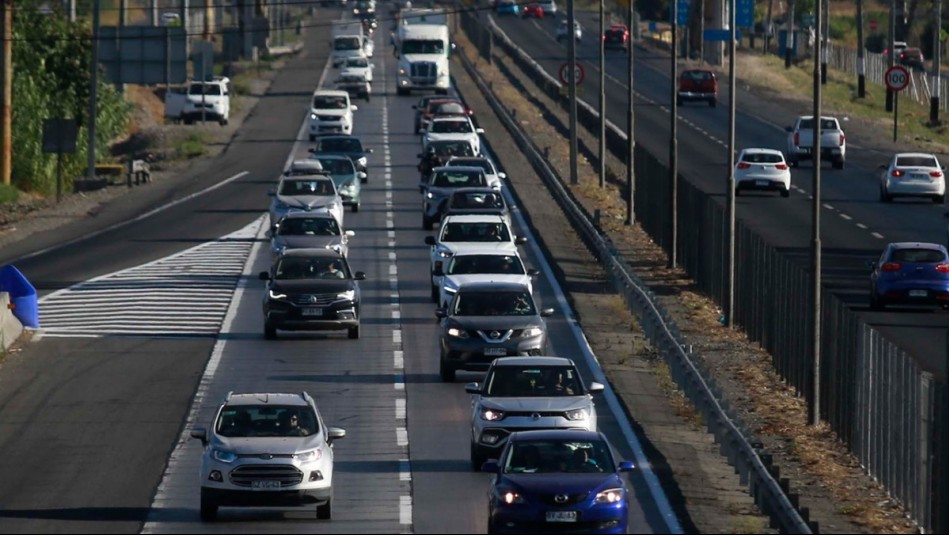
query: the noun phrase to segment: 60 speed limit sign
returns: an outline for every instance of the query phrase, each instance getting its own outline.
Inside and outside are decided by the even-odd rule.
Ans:
[[[885,72],[884,79],[886,86],[891,90],[895,92],[900,92],[908,86],[910,79],[910,73],[905,67],[898,65],[891,67]]]

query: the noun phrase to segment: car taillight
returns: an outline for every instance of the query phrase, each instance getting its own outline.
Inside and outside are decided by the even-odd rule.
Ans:
[[[899,55],[900,59],[901,59],[905,58],[905,54],[903,53],[902,53]]]
[[[896,177],[902,177],[905,173],[905,172],[899,169],[896,169],[892,171],[891,176]]]
[[[845,145],[845,135],[842,133],[841,132],[839,139],[839,144],[841,147]]]
[[[794,145],[798,146],[799,144],[799,133],[797,132],[795,132],[794,137]]]
[[[745,162],[739,162],[737,166],[739,170],[740,169],[746,169],[750,167],[750,164],[749,164]]]
[[[943,176],[941,171],[931,171],[929,174],[929,176],[935,178],[939,178]]]
[[[935,266],[935,270],[938,272],[943,273],[949,273],[949,264],[940,264]]]
[[[881,267],[881,271],[889,272],[898,271],[901,269],[901,264],[892,262],[886,262]]]
[[[785,164],[778,164],[774,167],[777,169],[782,170],[787,170],[788,168],[789,167]]]

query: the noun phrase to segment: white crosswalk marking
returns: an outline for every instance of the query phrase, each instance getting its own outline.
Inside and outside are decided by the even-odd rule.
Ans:
[[[99,277],[50,294],[39,301],[40,323],[43,337],[92,337],[111,336],[208,337],[217,335],[259,228],[266,218],[262,217],[246,227],[212,242],[202,244],[177,254],[142,265]]]

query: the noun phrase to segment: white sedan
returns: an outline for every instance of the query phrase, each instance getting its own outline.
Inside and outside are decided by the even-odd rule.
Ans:
[[[556,39],[559,41],[566,39],[570,33],[568,29],[569,25],[567,20],[562,20],[556,32]],[[582,35],[582,28],[579,22],[575,20],[574,25],[574,37],[577,42],[581,41]]]
[[[880,188],[880,198],[882,202],[890,202],[897,196],[930,197],[934,203],[941,204],[945,202],[946,189],[944,168],[934,154],[922,153],[900,153],[893,156],[889,165],[881,165],[882,174]]]
[[[483,128],[475,128],[471,121],[468,117],[446,117],[442,118],[434,118],[427,128],[422,128],[422,145],[423,151],[431,141],[440,140],[467,141],[471,144],[475,155],[480,155],[480,134],[484,133]]]
[[[342,68],[355,73],[363,75],[366,80],[371,84],[373,81],[373,76],[374,66],[366,56],[360,56],[356,57],[347,58]]]
[[[740,195],[741,190],[776,190],[780,192],[782,197],[789,197],[791,182],[791,172],[782,152],[777,150],[760,148],[747,148],[740,153],[734,172],[735,180],[735,196]]]

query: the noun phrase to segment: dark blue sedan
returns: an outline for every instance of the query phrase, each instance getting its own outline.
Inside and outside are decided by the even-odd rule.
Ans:
[[[593,533],[627,533],[629,500],[627,487],[621,472],[633,470],[633,462],[615,462],[609,442],[602,433],[572,430],[554,431],[524,431],[511,434],[499,460],[488,460],[481,470],[495,474],[489,494],[488,533],[533,533],[549,531]]]
[[[870,303],[872,309],[881,310],[888,305],[909,305],[949,307],[949,254],[944,246],[932,243],[900,242],[887,245],[878,261],[869,261],[872,271],[870,279],[871,288]]]

